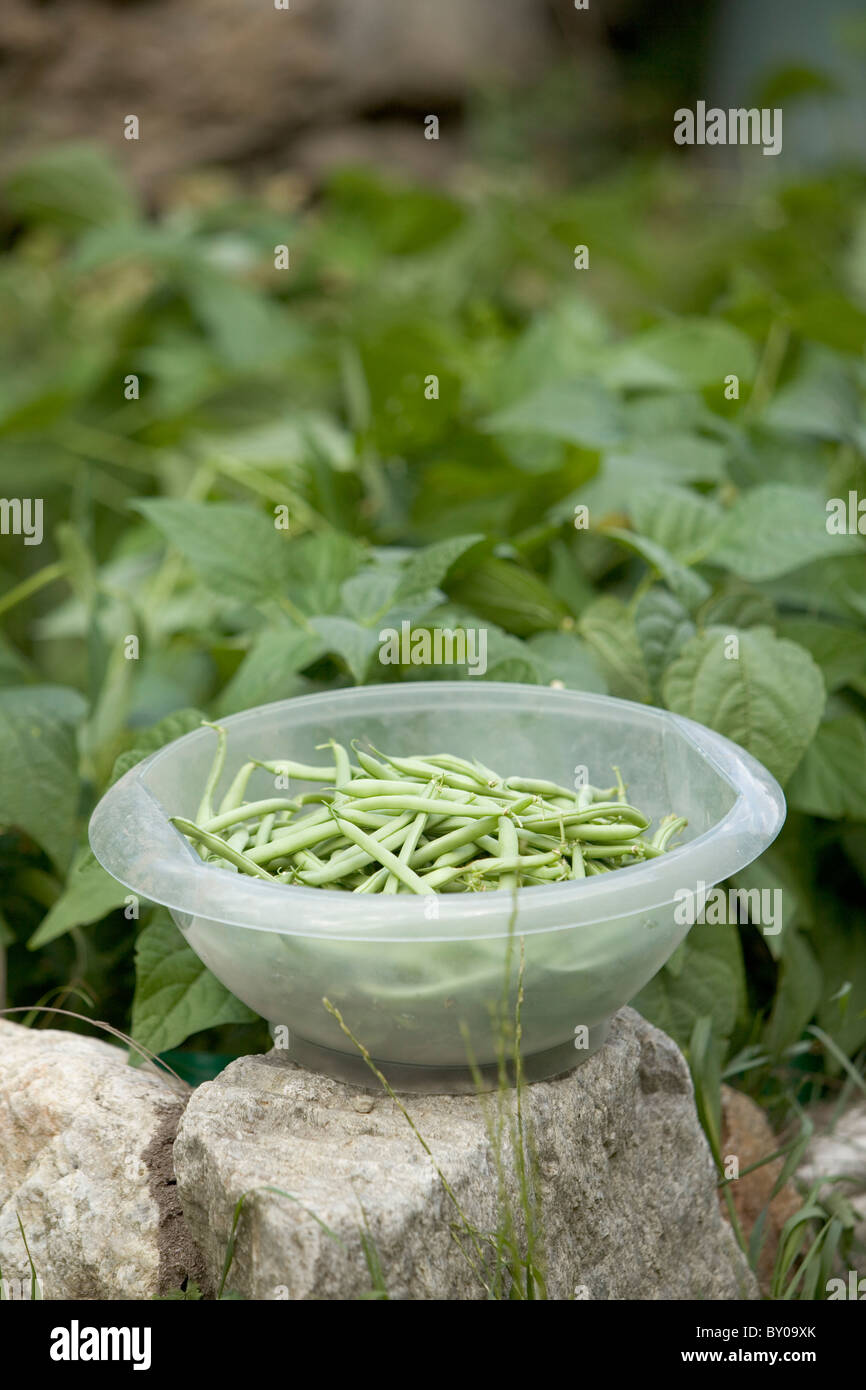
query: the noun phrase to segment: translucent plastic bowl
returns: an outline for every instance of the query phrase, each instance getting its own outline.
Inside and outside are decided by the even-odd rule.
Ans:
[[[748,865],[773,841],[785,818],[784,798],[774,778],[742,748],[692,721],[654,708],[592,694],[515,684],[436,681],[365,687],[277,702],[227,718],[228,752],[220,794],[246,758],[325,760],[315,748],[332,737],[345,743],[358,738],[394,754],[449,752],[478,759],[506,775],[535,776],[573,785],[576,767],[586,767],[592,785],[610,785],[612,763],[622,768],[631,801],[656,819],[672,810],[689,818],[684,844],[660,858],[585,880],[522,888],[515,897],[508,890],[423,896],[380,896],[273,884],[205,864],[167,818],[194,815],[214,753],[215,735],[198,729],[152,755],[121,778],[97,806],[90,824],[91,845],[102,866],[137,895],[167,906],[195,953],[232,992],[267,1020],[299,1063],[357,1084],[375,1084],[365,1063],[322,1002],[326,996],[398,1090],[459,1091],[473,1086],[469,1057],[488,1082],[495,1074],[507,971],[511,1008],[523,940],[522,1054],[528,1080],[554,1075],[580,1063],[603,1043],[612,1014],[635,995],[666,961],[689,929],[675,918],[678,891],[713,885]],[[264,771],[255,773],[247,796],[273,795],[273,779]]]

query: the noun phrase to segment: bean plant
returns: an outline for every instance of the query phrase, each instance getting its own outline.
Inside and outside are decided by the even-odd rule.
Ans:
[[[268,1045],[263,1026],[193,958],[169,918],[107,878],[87,849],[86,818],[102,791],[140,758],[200,724],[270,700],[368,682],[452,678],[562,685],[662,706],[718,729],[756,755],[784,785],[790,814],[780,841],[732,887],[782,892],[784,928],[770,935],[744,909],[737,925],[699,924],[634,1004],[689,1049],[698,1026],[708,1076],[730,1075],[772,1107],[841,1091],[866,1048],[866,424],[866,180],[856,171],[751,186],[747,174],[708,178],[685,160],[638,163],[574,190],[539,186],[529,171],[491,180],[484,199],[408,185],[362,170],[332,176],[309,207],[237,184],[147,209],[99,149],[71,146],[44,153],[6,177],[2,187],[0,454],[4,497],[0,546],[0,932],[7,1006],[64,1006],[126,1030],[155,1053],[231,1054]],[[381,657],[383,632],[404,631],[485,633],[486,669]],[[516,873],[508,838],[481,847]],[[343,818],[339,832],[358,843],[372,828]],[[530,872],[543,876],[551,846],[536,845]],[[276,267],[274,248],[291,245],[291,270]],[[25,535],[23,499],[41,502]],[[399,876],[391,862],[377,887],[387,892]],[[589,246],[588,267],[576,269],[575,245]]]

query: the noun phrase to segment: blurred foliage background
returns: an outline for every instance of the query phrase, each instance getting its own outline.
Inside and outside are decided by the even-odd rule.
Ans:
[[[699,926],[635,1004],[694,1053],[699,1038],[706,1123],[718,1126],[718,1078],[732,1076],[784,1119],[793,1104],[851,1092],[866,1048],[866,539],[826,529],[826,500],[866,494],[866,174],[861,153],[864,29],[849,6],[786,6],[783,33],[774,6],[618,4],[581,13],[566,4],[463,7],[459,43],[413,8],[370,4],[359,28],[341,5],[297,7],[298,43],[275,48],[276,12],[247,13],[259,46],[233,55],[231,8],[196,0],[206,29],[177,30],[178,52],[200,55],[182,92],[173,51],[163,80],[143,39],[168,18],[165,4],[70,6],[68,45],[56,47],[60,8],[15,2],[0,25],[20,76],[0,92],[2,123],[22,147],[5,161],[0,196],[0,473],[3,497],[44,499],[45,542],[0,537],[0,954],[6,1005],[68,1007],[128,1030],[158,1053],[229,1054],[267,1046],[266,1030],[199,965],[165,915],[143,905],[138,919],[86,850],[86,817],[112,777],[200,720],[286,696],[363,681],[456,674],[379,665],[376,634],[395,620],[489,628],[488,679],[551,682],[668,706],[719,729],[756,753],[784,783],[791,813],[781,839],[736,885],[784,890],[785,931]],[[786,149],[774,160],[755,149],[680,150],[672,144],[673,109],[697,99],[783,105]],[[123,141],[123,117],[140,113],[140,141]],[[427,586],[403,604],[407,565]],[[424,141],[424,116],[440,112],[440,140]],[[724,660],[727,635],[740,637],[740,661]],[[574,528],[577,504],[589,507],[590,529]],[[276,507],[288,507],[289,533],[274,528]]]

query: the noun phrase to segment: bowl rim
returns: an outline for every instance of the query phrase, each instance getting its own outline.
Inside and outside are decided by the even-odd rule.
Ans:
[[[142,779],[145,771],[183,742],[206,735],[205,727],[188,731],[136,764],[103,795],[89,819],[89,841],[98,863],[132,893],[188,918],[203,918],[236,927],[335,940],[420,941],[460,940],[571,929],[668,907],[694,881],[710,888],[754,860],[777,837],[786,816],[785,800],[778,782],[751,754],[724,736],[684,716],[653,706],[595,693],[508,682],[420,681],[413,680],[324,691],[252,707],[216,721],[230,731],[277,707],[314,707],[330,702],[364,704],[399,697],[403,711],[432,694],[461,701],[483,699],[502,708],[526,695],[561,714],[563,706],[616,708],[635,713],[649,723],[672,725],[734,790],[734,803],[722,818],[696,838],[653,860],[623,867],[614,874],[521,888],[436,896],[356,895],[321,888],[282,884],[225,872],[202,862],[183,835],[169,823],[167,810]],[[164,828],[153,826],[162,852],[155,860],[119,863],[115,830],[144,812],[145,803]],[[437,903],[435,916],[428,915],[431,901]]]

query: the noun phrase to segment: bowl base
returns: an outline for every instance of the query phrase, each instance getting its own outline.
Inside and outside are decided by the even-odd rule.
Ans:
[[[423,1094],[470,1094],[498,1089],[499,1069],[496,1063],[480,1066],[474,1076],[469,1067],[398,1063],[373,1058],[375,1064],[396,1092]],[[287,1056],[301,1066],[361,1089],[380,1091],[381,1086],[361,1056],[313,1044],[293,1034]],[[612,1019],[606,1018],[588,1029],[588,1046],[577,1050],[571,1041],[523,1058],[523,1077],[529,1083],[549,1079],[580,1066],[605,1043]],[[508,1084],[514,1086],[513,1064],[508,1065]]]

